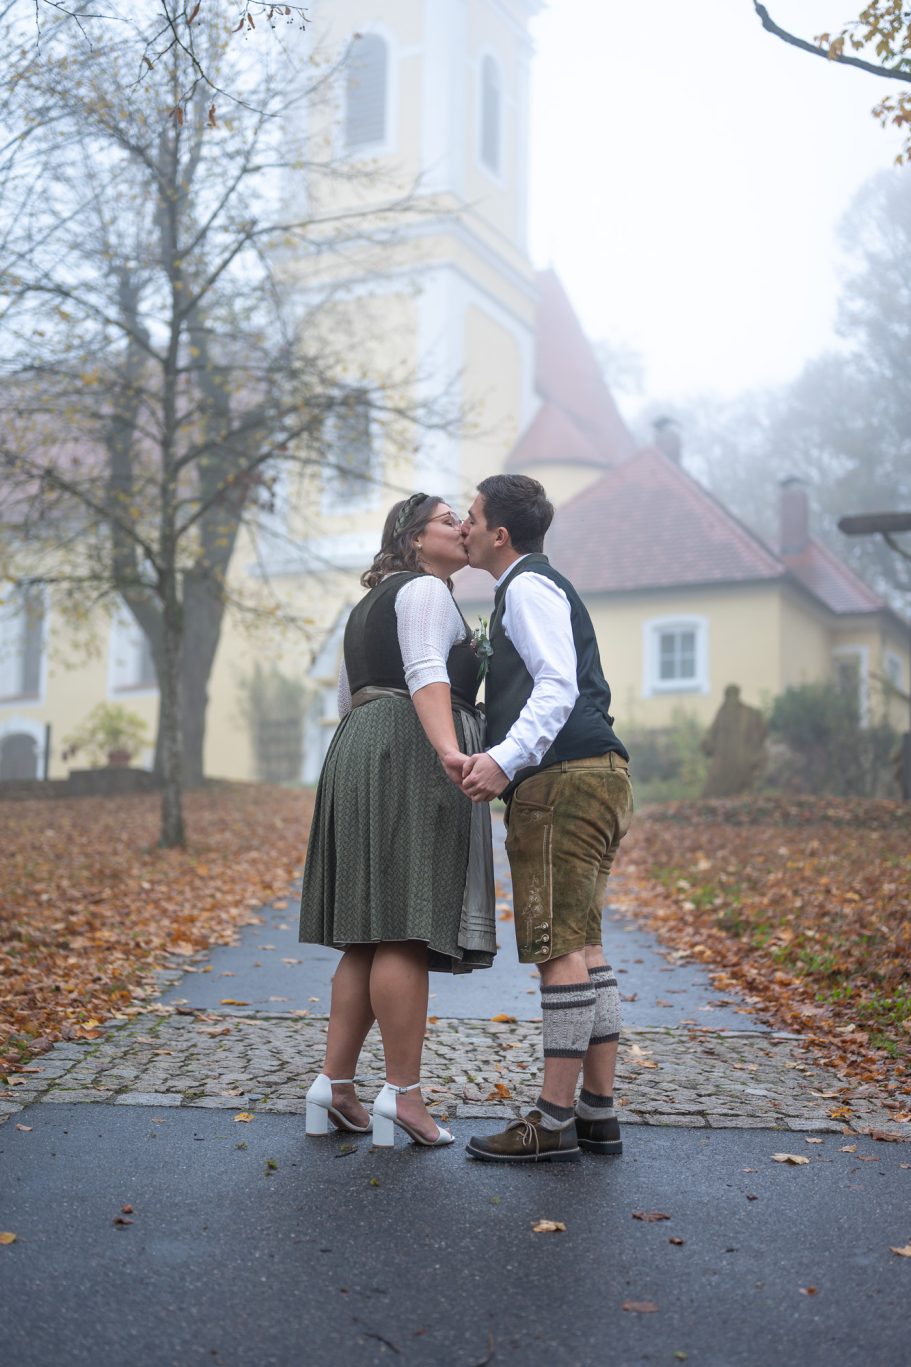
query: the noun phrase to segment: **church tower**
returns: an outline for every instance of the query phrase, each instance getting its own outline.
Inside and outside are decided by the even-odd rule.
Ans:
[[[331,73],[331,98],[309,113],[308,135],[318,158],[327,148],[341,176],[311,176],[309,211],[331,217],[352,207],[378,206],[377,233],[382,245],[357,243],[295,269],[296,281],[305,289],[328,278],[340,302],[340,330],[347,334],[353,385],[360,366],[366,379],[400,370],[411,400],[463,415],[461,431],[413,430],[409,458],[385,448],[383,431],[364,432],[356,452],[339,453],[340,461],[361,462],[339,489],[330,469],[320,495],[319,555],[326,561],[363,569],[375,549],[384,511],[403,490],[422,488],[442,494],[464,512],[478,478],[500,468],[534,408],[534,333],[536,290],[527,248],[529,92],[532,45],[527,27],[541,0],[332,0],[314,0],[307,34]],[[405,205],[400,215],[388,209],[398,198]],[[349,445],[356,423],[339,434]]]

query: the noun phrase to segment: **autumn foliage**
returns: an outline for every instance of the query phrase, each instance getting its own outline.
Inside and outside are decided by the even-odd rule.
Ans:
[[[884,1083],[889,1091],[911,1092],[911,808],[899,802],[869,799],[760,797],[668,804],[645,811],[622,846],[617,865],[623,903],[671,945],[714,968],[714,983],[723,990],[745,989],[755,1009],[804,1036],[829,1065],[856,1078]]]
[[[287,892],[304,857],[311,805],[309,794],[278,788],[223,784],[187,795],[187,812],[191,843],[187,851],[157,849],[159,800],[155,795],[9,802],[2,805],[3,838],[0,858],[0,1069],[9,1069],[60,1039],[95,1038],[104,1020],[133,1009],[155,994],[154,972],[174,956],[187,956],[214,943],[230,943],[263,903]]]

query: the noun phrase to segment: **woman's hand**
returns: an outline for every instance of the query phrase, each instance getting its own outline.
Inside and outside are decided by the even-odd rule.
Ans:
[[[463,768],[468,756],[457,750],[453,750],[440,755],[440,759],[447,774],[453,783],[461,789]]]

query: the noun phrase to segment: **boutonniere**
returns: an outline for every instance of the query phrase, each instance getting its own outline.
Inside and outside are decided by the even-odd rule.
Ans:
[[[470,644],[479,661],[478,678],[479,683],[485,678],[489,665],[489,661],[493,654],[493,649],[487,633],[488,619],[483,617],[479,617],[479,626],[471,633]]]

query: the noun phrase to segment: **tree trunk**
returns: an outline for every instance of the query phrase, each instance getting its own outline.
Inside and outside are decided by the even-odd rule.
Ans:
[[[182,630],[181,611],[173,578],[167,587],[163,616],[163,636],[162,667],[159,689],[160,704],[159,731],[162,755],[163,784],[159,846],[163,848],[184,847],[186,842],[182,805],[182,768],[180,700],[180,663]]]
[[[220,636],[224,607],[222,596],[215,588],[209,575],[195,570],[186,572],[183,579],[183,599],[185,630],[183,634],[181,668],[181,715],[182,721],[184,781],[188,787],[200,786],[204,780],[204,748],[207,708],[209,699],[208,684]]]

